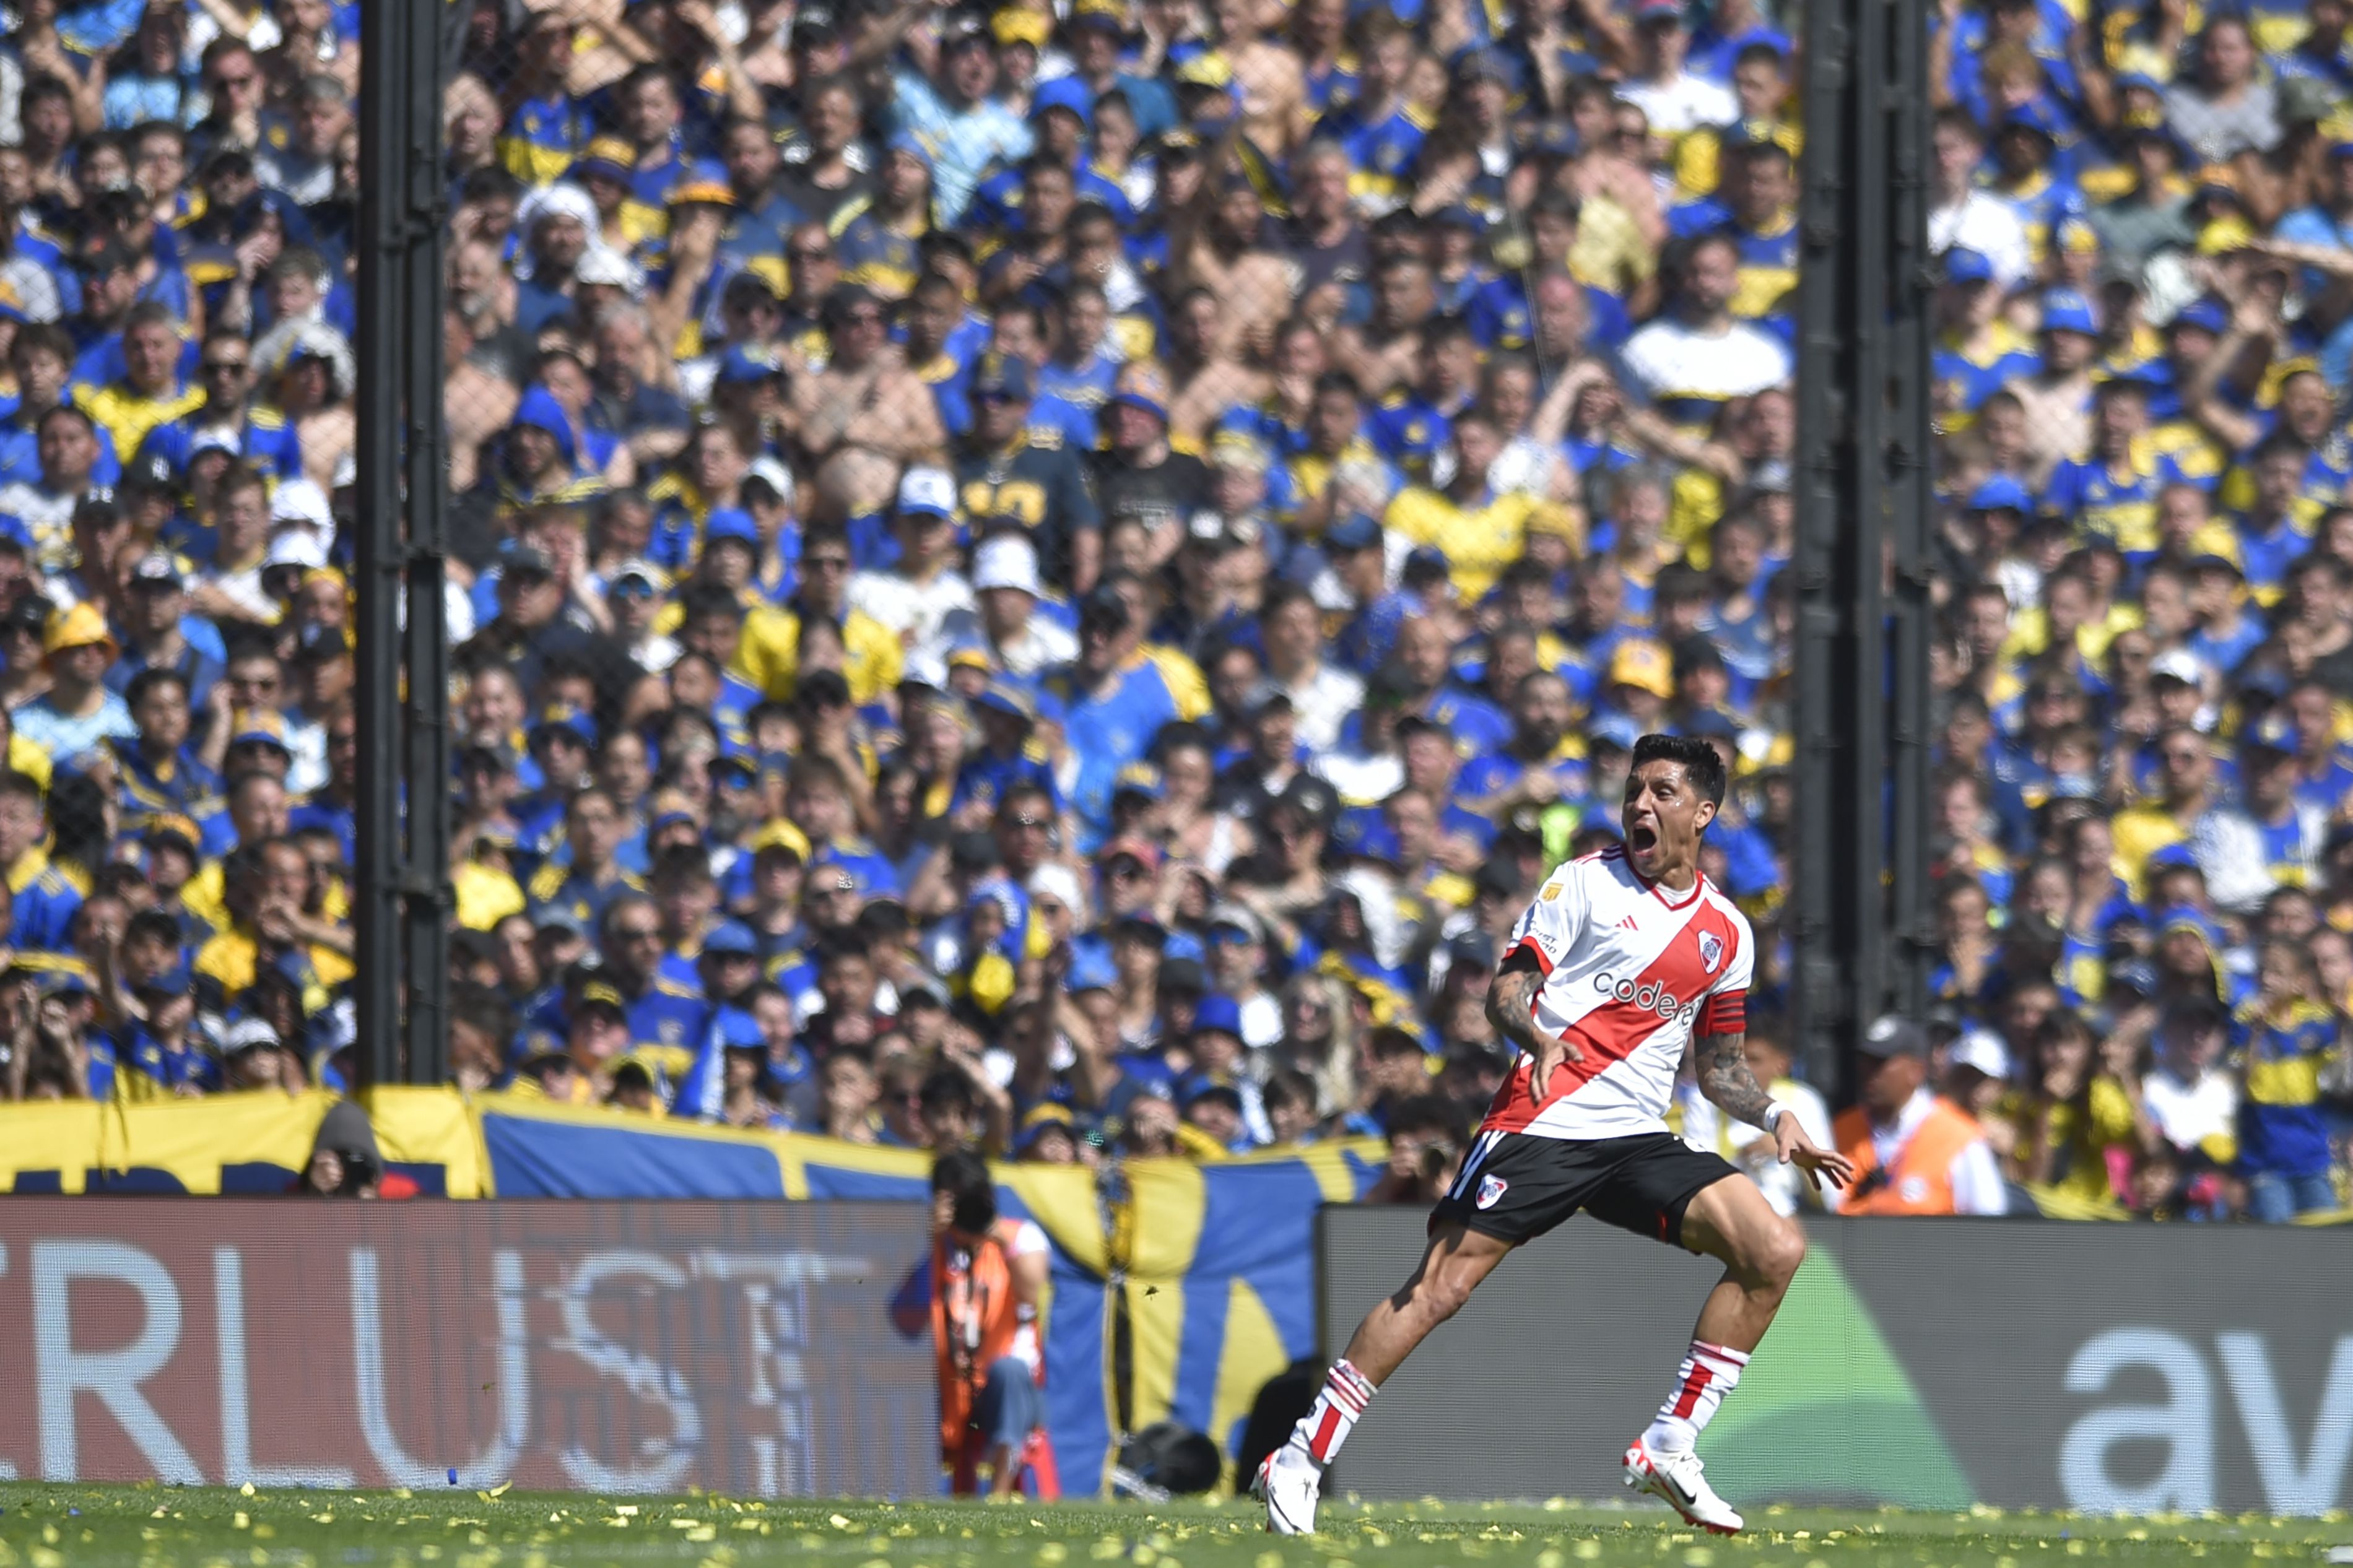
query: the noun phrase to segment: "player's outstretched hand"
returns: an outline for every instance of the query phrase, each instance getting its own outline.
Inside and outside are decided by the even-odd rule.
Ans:
[[[1580,1048],[1564,1037],[1538,1031],[1532,1037],[1529,1047],[1532,1057],[1530,1070],[1529,1091],[1531,1101],[1540,1107],[1546,1101],[1553,1072],[1565,1062],[1581,1062],[1585,1058]]]
[[[1852,1183],[1855,1173],[1852,1162],[1841,1153],[1815,1146],[1794,1113],[1785,1110],[1777,1120],[1774,1134],[1780,1163],[1793,1163],[1804,1172],[1816,1191],[1820,1191],[1822,1178],[1827,1176],[1835,1189],[1843,1190]]]

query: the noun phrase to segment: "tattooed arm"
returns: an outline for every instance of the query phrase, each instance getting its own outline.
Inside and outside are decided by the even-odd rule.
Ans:
[[[1534,956],[1525,947],[1509,953],[1490,989],[1486,1003],[1486,1015],[1498,1032],[1531,1056],[1530,1098],[1542,1105],[1554,1070],[1565,1062],[1583,1060],[1583,1052],[1575,1045],[1537,1026],[1534,1016],[1535,1001],[1546,980]]]
[[[1745,1034],[1715,1034],[1699,1037],[1694,1046],[1699,1087],[1706,1098],[1731,1117],[1764,1128],[1775,1141],[1780,1163],[1799,1165],[1818,1190],[1825,1175],[1835,1188],[1845,1188],[1853,1179],[1852,1163],[1841,1154],[1817,1147],[1789,1108],[1776,1101],[1757,1080],[1745,1058]]]
[[[1774,1104],[1768,1093],[1757,1083],[1745,1058],[1745,1034],[1721,1034],[1701,1037],[1694,1047],[1699,1086],[1706,1098],[1733,1118],[1772,1131],[1766,1122]]]

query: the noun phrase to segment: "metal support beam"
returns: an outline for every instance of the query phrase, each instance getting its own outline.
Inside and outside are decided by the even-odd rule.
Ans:
[[[1802,172],[1797,574],[1799,618],[1795,697],[1798,771],[1792,913],[1797,1054],[1818,1086],[1844,1098],[1852,1041],[1863,1022],[1892,1006],[1917,1013],[1925,994],[1928,448],[1926,35],[1921,7],[1910,0],[1809,0],[1805,17],[1807,138]]]
[[[405,395],[403,458],[407,531],[406,643],[407,886],[404,892],[404,957],[409,993],[406,1054],[409,1082],[433,1085],[448,1080],[448,929],[455,898],[450,887],[451,775],[448,700],[449,662],[444,591],[447,503],[442,306],[445,179],[441,163],[443,5],[401,5],[406,105],[402,179],[406,241],[400,377]]]
[[[439,136],[444,6],[406,4],[371,5],[362,10],[361,168],[359,224],[357,693],[360,747],[356,909],[358,1051],[363,1083],[441,1082],[446,1077],[448,761],[446,703],[448,658],[441,567],[446,512],[441,410]]]
[[[1916,1018],[1926,1011],[1936,937],[1930,910],[1929,802],[1930,724],[1928,653],[1932,628],[1930,540],[1935,518],[1930,355],[1936,263],[1927,247],[1929,132],[1926,7],[1899,3],[1893,5],[1892,58],[1886,76],[1894,89],[1883,119],[1891,150],[1888,253],[1888,522],[1892,545],[1889,614],[1892,684],[1888,713],[1893,771],[1886,1007]]]
[[[1839,891],[1848,919],[1844,952],[1849,1017],[1866,1021],[1876,1015],[1885,938],[1883,882],[1889,816],[1883,785],[1886,764],[1883,571],[1885,530],[1884,459],[1890,363],[1884,329],[1887,312],[1887,81],[1889,0],[1852,0],[1853,49],[1848,222],[1843,226],[1852,248],[1846,330],[1852,430],[1846,527],[1841,536],[1841,590],[1847,606],[1841,668],[1842,741],[1838,784],[1844,846]]]
[[[1841,742],[1838,671],[1848,625],[1841,571],[1851,493],[1850,377],[1847,359],[1852,219],[1847,145],[1852,126],[1850,0],[1807,0],[1803,37],[1807,137],[1801,160],[1797,521],[1794,574],[1797,602],[1793,713],[1796,770],[1790,913],[1794,1052],[1809,1079],[1827,1095],[1838,1096],[1849,1004],[1842,955],[1848,923],[1841,879],[1840,790],[1833,787]]]

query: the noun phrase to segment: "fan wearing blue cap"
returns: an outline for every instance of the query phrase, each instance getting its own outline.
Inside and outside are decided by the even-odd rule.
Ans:
[[[2014,530],[2020,521],[2033,510],[2032,495],[2017,478],[2005,474],[1996,474],[1982,481],[1968,496],[1965,503],[1967,510],[1977,512],[2007,511],[2018,514],[2010,525]]]
[[[1937,295],[1936,312],[1939,331],[1930,356],[1939,415],[1948,429],[1968,428],[1984,402],[2010,383],[2037,374],[2041,363],[2029,343],[2001,314],[2004,297],[1990,259],[1976,250],[1956,247],[1943,255],[1944,287]]]
[[[1033,91],[1029,120],[1037,142],[1031,158],[1070,174],[1075,202],[1106,206],[1124,231],[1135,225],[1137,213],[1125,190],[1092,166],[1087,155],[1089,137],[1093,133],[1096,91],[1075,73],[1039,83]],[[963,226],[974,230],[1025,229],[1023,187],[1025,164],[998,171],[981,183]]]
[[[1039,699],[1036,689],[1018,676],[1001,675],[991,678],[971,704],[983,736],[981,747],[968,753],[957,773],[948,810],[951,820],[964,827],[982,827],[993,820],[998,805],[1016,786],[1029,785],[1044,792],[1054,814],[1059,817],[1063,802],[1045,745],[1035,733],[1039,716]]]
[[[1174,1085],[1174,1095],[1188,1124],[1203,1131],[1229,1152],[1241,1152],[1271,1141],[1258,1082],[1244,1071],[1245,1052],[1240,1004],[1229,995],[1211,994],[1202,996],[1195,1007],[1186,1044],[1191,1065]],[[1222,1115],[1195,1114],[1206,1098],[1216,1102]]]
[[[955,451],[954,470],[966,514],[977,527],[995,518],[1017,523],[1034,545],[1047,582],[1070,591],[1092,582],[1100,557],[1100,515],[1079,454],[1060,428],[1033,422],[1034,375],[1029,360],[1000,346],[981,356],[973,368],[969,389],[974,409],[973,433]],[[1025,327],[1035,327],[1035,314],[1028,314]]]
[[[2072,158],[2067,149],[2075,137],[2056,105],[2039,96],[2010,110],[1996,126],[1992,142],[1994,173],[1987,189],[2011,207],[2026,231],[2030,257],[2039,267],[2048,258],[2056,228],[2065,217],[2085,212],[2087,202],[2067,170]]]
[[[2100,344],[2100,326],[2092,303],[2080,291],[2063,287],[2045,290],[2040,300],[2041,326],[2035,342],[2040,363],[2033,374],[2010,380],[2006,389],[2022,405],[2027,452],[2038,467],[2082,452],[2089,441],[2094,376]]]
[[[2252,917],[2277,887],[2318,887],[2327,879],[2324,858],[2329,816],[2324,808],[2299,796],[2301,738],[2290,716],[2276,710],[2248,728],[2240,737],[2239,767],[2242,794],[2241,805],[2211,805],[2191,828],[2190,839],[2207,879],[2208,894],[2217,908]]]
[[[584,469],[579,447],[580,433],[572,417],[544,386],[533,385],[524,392],[503,441],[498,467],[498,495],[502,510],[512,515],[539,505],[582,503],[603,492],[607,486],[600,475]]]

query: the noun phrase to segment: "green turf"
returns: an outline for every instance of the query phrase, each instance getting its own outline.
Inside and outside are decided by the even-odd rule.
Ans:
[[[79,1568],[118,1563],[143,1568],[328,1568],[365,1563],[404,1568],[541,1568],[607,1563],[727,1568],[803,1561],[825,1568],[1087,1568],[1123,1563],[1140,1568],[1585,1568],[1585,1564],[1642,1563],[1672,1568],[1810,1567],[2011,1568],[2090,1558],[2132,1563],[2325,1562],[2327,1546],[2353,1541],[2348,1522],[2253,1518],[2145,1521],[1979,1510],[1956,1514],[1771,1508],[1752,1518],[1750,1533],[1730,1542],[1694,1533],[1654,1510],[1450,1504],[1325,1505],[1326,1534],[1310,1542],[1263,1536],[1248,1503],[1174,1507],[781,1504],[716,1498],[618,1500],[568,1494],[270,1492],[18,1483],[0,1489],[0,1568]]]

